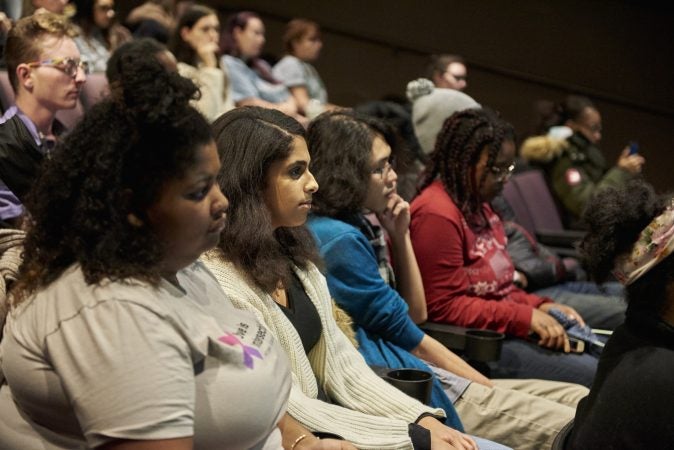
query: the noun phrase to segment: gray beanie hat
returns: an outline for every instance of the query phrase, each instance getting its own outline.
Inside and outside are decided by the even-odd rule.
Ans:
[[[459,91],[450,89],[436,88],[430,80],[421,78],[410,82],[407,86],[407,97],[413,103],[412,116],[414,131],[425,155],[432,152],[435,146],[436,139],[446,119],[456,112],[468,109],[482,107],[473,98]]]

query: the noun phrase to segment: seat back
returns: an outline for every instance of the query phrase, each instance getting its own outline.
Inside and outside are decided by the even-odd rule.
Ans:
[[[564,227],[557,206],[541,171],[537,170],[531,170],[514,175],[506,185],[508,193],[504,188],[504,194],[514,211],[519,223],[533,233],[537,230],[563,231]],[[510,202],[512,198],[521,203],[517,208]]]
[[[529,234],[533,236],[535,232],[534,220],[532,218],[525,200],[520,193],[516,184],[511,180],[505,184],[502,195],[514,213],[514,221],[525,229]]]
[[[6,111],[8,108],[14,104],[14,93],[6,70],[0,70],[0,106],[2,109],[2,111]]]
[[[87,82],[83,85],[81,95],[80,97],[85,110],[91,109],[90,108],[108,94],[108,83],[107,78],[104,72],[95,72],[87,75]]]

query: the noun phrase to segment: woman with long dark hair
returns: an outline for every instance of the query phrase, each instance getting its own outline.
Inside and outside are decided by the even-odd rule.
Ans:
[[[83,60],[87,61],[92,71],[101,72],[106,71],[107,62],[111,55],[119,46],[131,40],[131,34],[126,28],[115,21],[114,0],[74,0],[76,11],[72,21],[79,27],[80,33],[75,40]]]
[[[309,169],[310,159],[302,125],[276,110],[248,107],[233,110],[219,118],[213,125],[219,152],[223,163],[219,183],[231,202],[227,226],[223,231],[218,247],[207,260],[207,264],[236,306],[254,312],[283,345],[292,367],[293,379],[288,413],[309,429],[338,435],[360,448],[370,449],[397,448],[430,448],[431,441],[434,449],[477,449],[472,438],[443,424],[445,413],[442,409],[425,406],[389,385],[373,372],[338,327],[332,314],[332,302],[325,279],[317,267],[317,252],[310,233],[304,225],[318,186]],[[504,448],[488,442],[484,448]]]

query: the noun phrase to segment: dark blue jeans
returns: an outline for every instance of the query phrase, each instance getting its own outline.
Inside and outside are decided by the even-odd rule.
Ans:
[[[566,354],[560,351],[554,351],[539,346],[535,343],[516,338],[507,338],[504,342],[500,360],[491,366],[491,374],[493,378],[508,378],[525,379],[532,378],[575,383],[590,387],[596,371],[598,359],[586,353],[580,354],[574,353]]]

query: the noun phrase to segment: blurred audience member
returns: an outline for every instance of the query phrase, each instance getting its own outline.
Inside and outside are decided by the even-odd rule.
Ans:
[[[66,14],[69,0],[23,0],[21,15],[23,18],[37,13],[48,12],[56,14]]]
[[[457,55],[445,54],[440,55],[435,55],[431,56],[431,60],[427,70],[427,77],[432,80],[436,87],[441,88],[452,89],[461,91],[466,89],[467,85],[467,69],[463,57]]]
[[[324,84],[317,71],[312,64],[319,57],[322,46],[322,42],[319,25],[312,21],[300,18],[291,20],[286,26],[283,38],[283,43],[287,54],[273,67],[273,76],[289,88],[297,104],[299,112],[311,119],[333,105],[328,105],[328,96]]]
[[[167,44],[176,24],[175,13],[176,4],[175,0],[148,0],[132,10],[128,14],[125,22],[126,26],[130,29],[135,37],[150,37],[165,44]]]
[[[110,54],[118,47],[131,39],[131,34],[126,28],[115,22],[114,0],[75,0],[76,12],[72,20],[80,29],[75,41],[80,51],[82,59],[88,62],[92,71],[101,72],[105,71]]]
[[[602,123],[600,113],[588,98],[577,96],[568,96],[562,105],[559,125],[563,125],[569,128],[573,134],[564,140],[549,136],[528,138],[523,144],[520,153],[524,159],[544,170],[551,189],[563,209],[562,214],[566,226],[570,228],[582,228],[581,216],[586,205],[592,196],[602,189],[609,186],[620,186],[641,173],[645,160],[640,154],[631,152],[629,146],[624,148],[615,166],[609,167],[601,151],[598,146],[602,136]]]
[[[234,101],[237,106],[249,105],[275,109],[297,118],[299,114],[297,103],[291,93],[284,85],[274,78],[269,64],[259,57],[265,42],[265,30],[263,22],[256,13],[245,11],[233,15],[228,19],[222,37],[222,49],[225,54],[222,59],[224,65],[231,80]]]
[[[209,121],[213,121],[223,113],[233,108],[234,104],[227,74],[219,65],[219,53],[218,42],[220,34],[220,25],[216,12],[207,6],[194,5],[184,12],[179,20],[170,42],[170,47],[178,62],[178,70],[180,74],[192,80],[199,88],[201,92],[200,98],[194,102],[194,106],[203,113]]]
[[[452,89],[439,88],[427,79],[418,79],[407,84],[407,97],[413,102],[412,111],[412,117],[415,133],[425,155],[430,154],[434,149],[438,135],[446,119],[454,112],[472,108],[481,107],[472,97]]]

